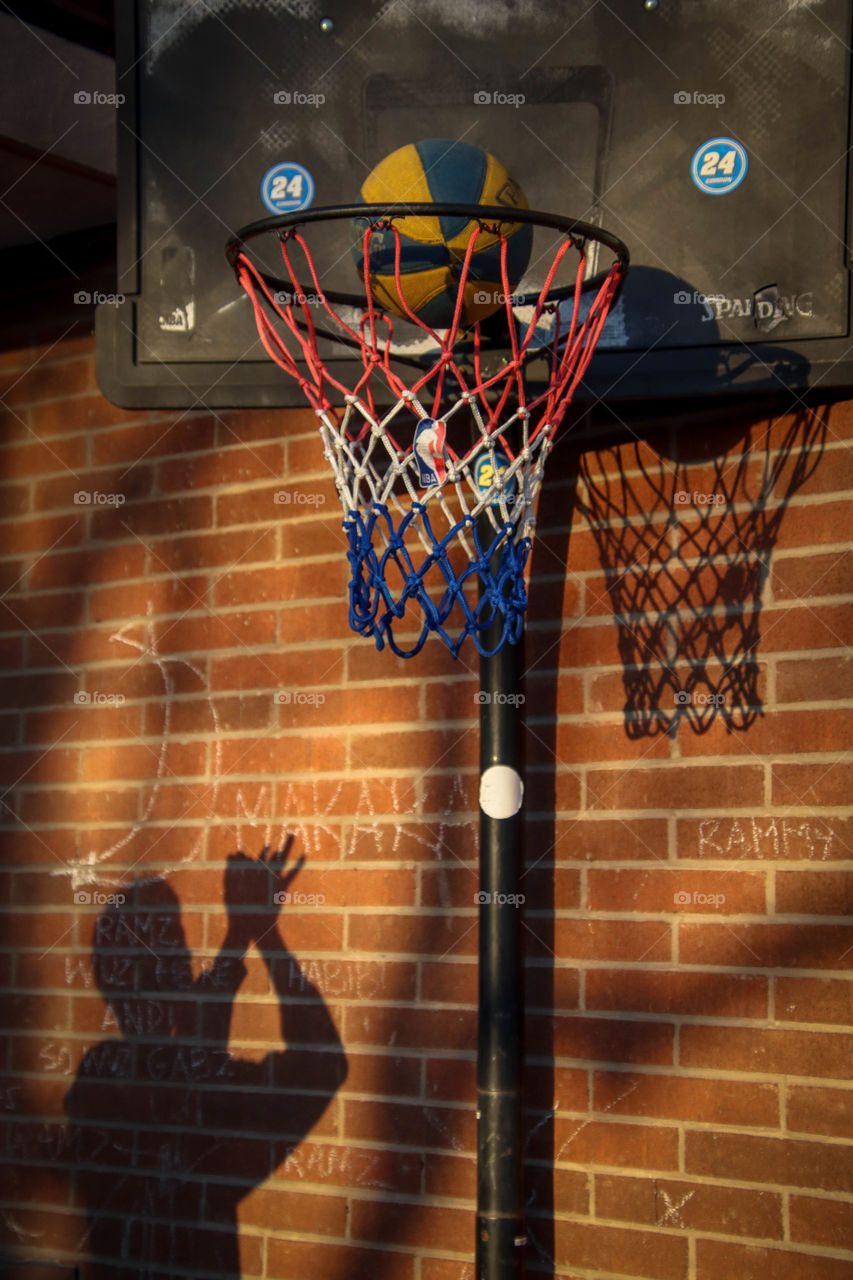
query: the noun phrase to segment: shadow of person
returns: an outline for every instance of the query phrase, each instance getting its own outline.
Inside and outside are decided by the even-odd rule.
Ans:
[[[156,1280],[188,1275],[240,1280],[241,1268],[237,1221],[238,1203],[274,1172],[317,1122],[346,1077],[346,1061],[338,1034],[323,1000],[281,938],[278,916],[301,862],[286,869],[287,851],[268,857],[265,851],[258,860],[237,852],[228,859],[224,881],[227,933],[215,962],[194,980],[177,897],[163,879],[136,885],[99,916],[94,937],[92,968],[122,1036],[89,1048],[64,1102],[75,1156],[74,1191],[88,1214],[88,1231],[80,1248],[84,1280]],[[241,1059],[229,1053],[233,1001],[248,972],[244,959],[253,942],[261,956],[277,1003],[283,1048],[271,1050],[260,1060]]]

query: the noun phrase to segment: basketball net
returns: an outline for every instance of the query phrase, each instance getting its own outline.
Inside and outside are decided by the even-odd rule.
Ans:
[[[507,269],[507,239],[497,226],[479,222],[459,268],[454,319],[448,331],[431,330],[407,305],[401,267],[401,237],[391,218],[367,221],[363,241],[366,305],[355,329],[325,299],[308,244],[298,226],[279,233],[289,289],[276,291],[240,246],[232,265],[251,301],[260,339],[271,358],[299,384],[314,413],[342,506],[350,566],[350,623],[353,630],[407,658],[419,652],[430,632],[438,634],[456,657],[467,636],[485,656],[520,638],[527,604],[525,573],[534,532],[536,502],[555,433],[588,366],[624,270],[615,261],[587,305],[581,294],[586,267],[585,242],[566,234],[536,300],[523,321],[516,317]],[[508,357],[496,372],[488,369],[480,323],[466,329],[463,316],[466,286],[482,287],[468,277],[479,237],[487,232],[500,238],[502,286]],[[392,353],[395,318],[376,304],[370,282],[371,237],[390,228],[395,238],[395,282],[407,320],[432,341],[408,386]],[[348,387],[329,371],[317,344],[332,337],[360,350]],[[570,251],[578,256],[573,297],[559,306],[547,301],[561,263]],[[548,362],[544,388],[530,394],[524,372],[533,357]],[[553,326],[546,347],[534,339],[543,317]],[[497,622],[489,644],[484,635]]]

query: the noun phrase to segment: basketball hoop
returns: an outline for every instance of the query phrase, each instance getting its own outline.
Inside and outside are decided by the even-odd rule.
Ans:
[[[619,239],[592,225],[534,211],[478,205],[421,203],[409,205],[352,205],[302,211],[253,223],[228,242],[227,256],[252,304],[260,339],[271,358],[298,384],[315,413],[344,513],[350,564],[350,625],[405,658],[417,654],[432,631],[457,655],[467,635],[486,657],[521,636],[527,602],[524,576],[535,526],[535,504],[556,431],[585,372],[628,264],[628,251]],[[449,330],[433,330],[408,307],[402,282],[401,237],[395,223],[407,216],[465,215],[478,224],[456,269],[456,306]],[[355,219],[362,225],[365,296],[324,291],[302,228],[334,219]],[[496,345],[490,320],[466,326],[463,309],[472,285],[471,265],[478,238],[485,234],[499,238],[502,292],[498,296],[506,360],[495,370],[485,356]],[[537,293],[513,294],[507,270],[507,237],[500,227],[525,221],[561,233],[545,282]],[[376,235],[394,236],[396,286],[406,320],[379,307],[371,285],[371,242]],[[268,233],[278,235],[287,277],[280,281],[264,273],[247,253],[246,241]],[[319,349],[324,339],[344,344],[360,352],[349,387],[330,372]],[[616,255],[610,268],[586,280],[588,241],[603,245]],[[409,325],[430,341],[414,357],[394,343],[395,330]],[[557,287],[555,281],[565,256],[577,253],[573,283]],[[546,367],[534,388],[526,372],[534,361]]]

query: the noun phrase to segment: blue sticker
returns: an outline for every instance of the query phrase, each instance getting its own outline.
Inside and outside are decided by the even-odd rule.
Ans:
[[[748,159],[745,149],[736,141],[727,137],[718,137],[710,140],[701,146],[694,155],[691,166],[691,175],[696,186],[705,193],[715,195],[728,193],[740,185],[746,175],[748,167]]]
[[[475,483],[480,493],[485,494],[491,489],[495,481],[495,470],[499,477],[503,475],[510,465],[509,459],[503,451],[496,449],[494,453],[494,461],[489,453],[482,454],[475,463],[474,472]],[[515,497],[517,490],[516,478],[514,475],[503,489],[503,496],[507,502],[511,502]],[[500,489],[492,499],[492,505],[496,505],[500,502],[501,494]]]
[[[314,181],[309,172],[302,166],[294,162],[282,162],[272,167],[266,174],[261,184],[261,193],[264,204],[273,214],[284,214],[297,211],[307,207],[311,204],[314,194]]]
[[[413,447],[419,473],[419,484],[424,488],[444,484],[446,477],[446,469],[444,453],[446,425],[443,421],[426,418],[420,422],[415,433]]]

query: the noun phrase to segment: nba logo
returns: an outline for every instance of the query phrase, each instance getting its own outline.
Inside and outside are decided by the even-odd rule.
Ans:
[[[444,456],[444,450],[446,431],[446,425],[443,421],[426,418],[418,426],[415,433],[413,448],[419,471],[419,482],[422,489],[443,484],[446,478],[446,468]]]

